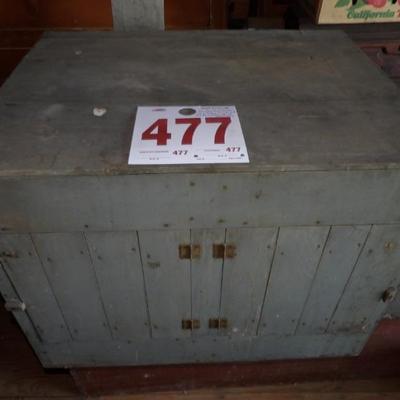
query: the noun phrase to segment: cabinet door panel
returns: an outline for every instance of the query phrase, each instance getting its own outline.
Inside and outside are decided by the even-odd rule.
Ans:
[[[89,247],[105,308],[112,332],[113,338],[122,340],[126,339],[149,337],[149,329],[142,266],[137,236],[136,232],[102,232],[86,234]]]
[[[199,258],[192,258],[191,263],[192,306],[192,318],[200,320],[200,328],[193,331],[193,336],[208,335],[213,335],[217,333],[215,330],[209,330],[208,323],[210,318],[218,318],[221,295],[221,283],[222,277],[223,259],[213,257],[213,244],[225,244],[225,229],[217,229],[213,230],[191,230],[191,241],[192,245],[201,245],[201,254]]]
[[[176,338],[190,336],[191,330],[182,330],[182,320],[191,318],[191,304],[190,259],[179,259],[179,245],[190,245],[190,230],[168,231],[159,231],[139,231],[139,241],[147,293],[152,334],[153,338],[169,337]]]
[[[277,229],[239,229],[227,229],[226,244],[233,244],[236,248],[236,254],[234,258],[229,258],[225,259],[224,263],[220,317],[228,319],[228,328],[227,332],[231,335],[254,335],[257,329],[257,325],[259,320],[272,259],[276,243]]]

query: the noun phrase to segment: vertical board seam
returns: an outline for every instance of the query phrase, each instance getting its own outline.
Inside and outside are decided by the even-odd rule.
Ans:
[[[192,261],[192,252],[191,250],[190,252],[190,264],[189,268],[190,292],[190,318],[191,320],[195,319],[193,315],[193,281],[192,266],[193,268]],[[190,248],[192,251],[192,244],[193,246],[192,239],[192,229],[189,229],[189,242]],[[193,328],[190,333],[193,338],[194,335]]]
[[[221,271],[220,288],[219,299],[218,314],[218,318],[221,319],[222,298],[223,284],[224,273],[225,263],[225,252],[222,261]],[[227,238],[227,233],[228,229],[226,227],[224,230],[224,247],[226,250]]]
[[[106,310],[103,298],[101,289],[98,278],[96,269],[94,264],[93,259],[87,239],[85,232],[81,232],[83,238],[85,243],[86,249],[87,249],[91,267],[94,274],[94,278],[95,282],[98,292],[99,298],[107,324],[111,339],[115,339],[110,323],[107,311]]]
[[[328,242],[331,234],[332,228],[332,226],[330,226],[321,252],[313,278],[307,295],[300,314],[296,327],[294,331],[294,335],[296,335],[298,331],[300,323],[304,314],[305,310],[311,294],[311,292],[315,283],[316,278],[323,258],[326,248]]]
[[[374,225],[371,225],[367,235],[361,248],[353,267],[351,272],[343,289],[341,294],[340,295],[333,311],[330,317],[329,321],[325,330],[325,334],[329,331],[332,322],[346,290],[356,269],[357,266],[366,246]]]
[[[265,304],[267,296],[268,287],[269,285],[273,267],[275,257],[280,233],[280,227],[278,227],[276,232],[276,236],[273,253],[271,260],[269,264],[269,270],[263,297],[261,308],[259,315],[255,336],[258,336],[262,317]]]
[[[139,231],[136,231],[137,243],[138,245],[139,255],[141,266],[142,273],[143,287],[145,299],[146,308],[147,320],[150,338],[153,338],[152,325],[150,311],[148,297],[146,281],[146,279],[144,271],[144,265],[143,261],[142,252],[139,234]]]
[[[66,319],[60,303],[58,298],[57,297],[53,287],[49,278],[46,270],[44,267],[42,259],[40,255],[36,244],[31,233],[29,235],[32,245],[37,257],[44,275],[46,279],[50,289],[53,295],[58,308],[62,317],[67,330],[71,340],[73,340],[73,336],[71,332],[70,328]]]

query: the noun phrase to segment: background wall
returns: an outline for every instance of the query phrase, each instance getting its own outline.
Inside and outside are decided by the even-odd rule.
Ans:
[[[218,29],[227,27],[227,5],[229,0],[0,0],[0,86],[19,62],[40,37],[43,31],[50,30],[100,30],[165,29]]]

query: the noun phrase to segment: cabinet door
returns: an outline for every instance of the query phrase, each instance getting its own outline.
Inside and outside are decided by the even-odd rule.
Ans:
[[[189,258],[179,258],[179,246],[190,244],[190,230],[184,230],[174,231],[170,230],[139,231],[138,235],[147,295],[152,337],[157,338],[181,338],[190,336],[192,332],[188,329],[182,329],[182,320],[191,320],[191,293],[190,274],[191,262]]]
[[[254,336],[256,333],[269,275],[277,237],[277,229],[273,228],[265,229],[241,229],[228,229],[226,233],[226,244],[235,246],[235,257],[224,259],[222,287],[220,317],[228,322],[226,333],[230,335],[247,336]]]

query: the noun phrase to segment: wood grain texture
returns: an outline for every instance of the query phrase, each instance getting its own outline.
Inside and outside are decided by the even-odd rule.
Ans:
[[[397,288],[400,279],[398,267],[398,259],[400,252],[400,226],[396,225],[392,226],[374,226],[372,229],[355,268],[344,290],[343,294],[333,315],[328,327],[328,332],[371,332],[375,327],[377,316],[381,316],[387,306],[382,300],[382,296],[385,290],[391,287]]]
[[[306,303],[297,327],[296,333],[323,333],[327,328],[332,315],[356,263],[359,255],[362,250],[371,228],[370,226],[348,226],[346,227],[332,227],[330,231],[328,239]]]
[[[280,228],[276,250],[265,298],[259,328],[259,335],[274,334],[289,335],[294,333],[313,280],[314,275],[318,267],[328,234],[330,228],[322,227],[308,227],[304,228]]]
[[[55,232],[139,230],[198,229],[220,228],[222,224],[227,228],[247,227],[258,228],[284,225],[288,226],[392,224],[399,219],[398,206],[400,199],[400,170],[383,171],[285,172],[278,173],[238,174],[233,173],[215,174],[209,173],[117,176],[109,177],[62,177],[22,179],[1,179],[0,192],[0,228],[12,232]],[[224,207],[215,207],[220,203]]]
[[[70,332],[74,340],[91,340],[95,339],[110,340],[111,336],[109,324],[106,318],[95,274],[85,238],[82,233],[74,233],[70,234],[60,233],[58,234],[43,234],[33,235],[34,243],[49,281],[50,286],[53,290],[61,307]]]
[[[214,166],[213,171],[232,171],[259,172],[267,168],[276,170],[305,169],[379,168],[399,165],[399,138],[395,134],[398,124],[398,89],[340,32],[233,32],[224,32],[110,33],[94,33],[90,32],[47,34],[0,90],[5,104],[0,104],[0,168],[3,175],[57,174],[118,172],[127,173],[178,171],[177,167],[127,167],[127,155],[136,107],[157,102],[161,104],[231,104],[234,98],[240,117],[252,163],[244,166]],[[105,118],[94,118],[92,112],[95,105],[109,109]],[[380,98],[373,106],[365,98]],[[42,147],[43,135],[52,138]],[[335,47],[328,49],[325,42],[336,42]],[[188,165],[184,171],[200,169]],[[11,129],[15,132],[11,141],[8,134]],[[182,84],[183,75],[188,84]]]
[[[242,229],[227,229],[226,244],[233,244],[236,248],[236,257],[225,259],[222,286],[220,317],[228,319],[228,329],[225,334],[234,335],[251,336],[255,335],[260,317],[272,261],[275,250],[277,234],[277,229]]]
[[[133,368],[123,368],[81,369],[73,371],[73,376],[87,394],[94,396],[121,393],[134,393],[170,390],[191,390],[196,388],[261,385],[267,382],[273,384],[309,382],[314,382],[330,380],[336,383],[341,379],[367,379],[371,382],[380,377],[393,377],[397,383],[400,371],[398,362],[399,348],[399,321],[384,321],[376,331],[360,357],[304,360],[292,360],[256,363],[236,363],[197,365],[156,366]],[[118,382],[110,378],[118,375]],[[371,386],[365,385],[364,389]]]
[[[181,260],[178,256],[179,244],[190,244],[190,231],[171,231],[139,231],[139,241],[147,293],[152,333],[153,338],[171,338],[190,337],[191,330],[182,330],[182,319],[191,319],[191,292],[190,269],[190,260]]]
[[[201,256],[197,259],[191,259],[191,276],[192,318],[200,320],[200,328],[191,333],[195,337],[200,336],[217,334],[219,331],[209,329],[208,323],[210,318],[219,318],[219,310],[221,298],[221,285],[224,263],[223,259],[215,259],[213,256],[213,244],[225,244],[225,229],[216,229],[214,230],[191,230],[191,243],[194,245],[200,244],[201,248]]]
[[[136,232],[110,232],[106,233],[90,233],[86,235],[101,294],[111,329],[113,338],[127,340],[139,337],[148,337],[150,332],[145,295],[145,291],[139,245]]]
[[[112,5],[113,21],[114,30],[119,31],[130,31],[153,30],[164,30],[164,0],[111,0]]]
[[[52,289],[49,283],[48,277],[43,268],[36,249],[30,235],[12,235],[2,234],[0,237],[0,254],[8,253],[14,255],[10,257],[0,257],[1,264],[3,267],[5,275],[4,279],[9,279],[11,285],[15,288],[17,297],[26,304],[26,313],[30,317],[37,335],[41,341],[49,343],[54,343],[71,340],[71,336],[56,298]]]

